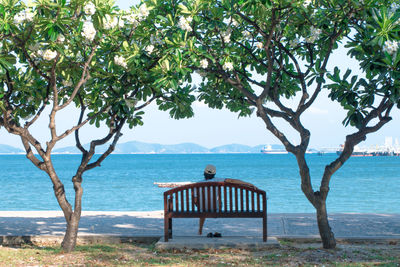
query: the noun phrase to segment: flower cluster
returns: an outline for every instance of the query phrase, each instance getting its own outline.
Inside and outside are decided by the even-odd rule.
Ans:
[[[152,53],[155,47],[153,46],[155,45],[148,45],[145,49],[146,52],[150,54]]]
[[[391,55],[397,52],[399,46],[399,42],[387,40],[384,44],[383,48],[383,52],[384,51],[390,54]]]
[[[81,35],[86,39],[89,41],[93,41],[96,34],[96,31],[92,22],[90,21],[85,21],[83,25],[82,31]]]
[[[118,24],[118,19],[116,17],[112,17],[109,15],[107,13],[103,19],[103,23],[104,29],[109,30],[115,28]]]
[[[96,10],[96,9],[95,5],[91,2],[89,2],[89,3],[85,5],[83,9],[84,9],[84,13],[87,15],[91,15],[90,16],[95,14]]]
[[[232,19],[232,24],[234,27],[238,27],[239,26],[239,22],[233,18]]]
[[[256,46],[258,49],[262,49],[264,47],[263,43],[259,42],[256,44]]]
[[[114,63],[118,65],[124,67],[122,68],[127,68],[127,63],[125,58],[121,56],[117,55],[114,58]]]
[[[224,70],[231,71],[234,69],[233,64],[234,63],[230,62],[226,61],[223,65],[222,67]]]
[[[208,67],[208,60],[206,59],[202,59],[200,62],[200,67],[205,69],[206,68]]]
[[[306,38],[305,37],[306,42],[310,43],[314,43],[319,37],[322,32],[322,30],[320,29],[314,28],[312,25],[310,29],[311,33],[310,31],[310,36]]]
[[[21,11],[14,16],[14,23],[19,24],[25,21],[31,22],[32,21],[33,21],[34,14],[30,9],[26,9]]]
[[[191,28],[190,24],[192,21],[192,17],[184,18],[186,17],[180,17],[180,19],[178,23],[178,27],[185,31],[192,31],[192,26]]]
[[[135,29],[138,26],[139,22],[137,19],[137,15],[135,14],[131,14],[127,15],[124,15],[122,18],[128,22],[128,24],[131,24]]]
[[[49,50],[51,49],[47,49],[43,52],[44,51],[38,51],[38,54],[43,57],[43,59],[48,61],[52,60],[57,56],[57,52],[55,51]]]
[[[231,40],[230,41],[232,29],[230,28],[227,29],[227,30],[221,33],[221,37],[222,35],[223,40],[225,43],[229,43]]]
[[[62,43],[66,40],[65,39],[64,35],[60,34],[59,34],[57,38],[56,42],[61,44]]]
[[[312,0],[304,0],[303,5],[306,9],[312,2]]]
[[[139,8],[138,12],[139,11],[138,17],[140,21],[145,19],[149,14],[149,10],[146,5],[147,4],[142,4]]]

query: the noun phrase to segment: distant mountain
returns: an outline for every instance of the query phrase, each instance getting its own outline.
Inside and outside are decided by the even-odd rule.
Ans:
[[[13,147],[8,145],[0,144],[0,154],[9,154],[22,153],[25,152],[21,149]]]
[[[160,144],[146,143],[135,141],[125,143],[117,144],[116,148],[114,153],[122,154],[139,153],[163,153],[167,154],[182,153],[206,153],[210,151],[207,148],[193,143],[184,143],[173,145],[164,145]]]
[[[238,144],[228,144],[230,145],[226,145],[220,146],[210,149],[210,152],[215,153],[256,153],[260,152],[261,148],[259,150],[258,147],[251,147],[246,145]],[[261,147],[263,146],[258,146]]]
[[[154,143],[149,143],[134,141],[118,144],[117,145],[113,153],[116,154],[150,154],[154,153],[161,154],[169,154],[192,153],[259,153],[264,146],[265,145],[260,145],[252,147],[250,146],[239,144],[231,144],[215,147],[210,149],[194,143],[184,143],[172,145],[166,145]],[[17,148],[7,145],[0,144],[0,154],[6,154],[25,153],[22,149]],[[53,150],[55,153],[62,154],[80,154],[80,152],[74,145]],[[108,147],[106,144],[95,149],[97,154],[103,153]],[[283,145],[271,145],[273,149],[283,149]],[[87,149],[90,147],[88,143],[83,146]]]
[[[166,154],[185,153],[208,153],[209,149],[199,145],[192,143],[184,143],[173,145],[165,145],[153,143],[147,143],[135,141],[123,143],[117,145],[113,153],[116,154],[124,154],[147,153],[147,154],[154,153],[162,153]],[[53,151],[57,153],[70,154],[76,154],[81,152],[77,148],[73,146],[61,148],[60,149],[56,149]],[[95,153],[102,153],[108,148],[107,144],[97,148]],[[88,148],[90,144],[87,144],[83,147]]]

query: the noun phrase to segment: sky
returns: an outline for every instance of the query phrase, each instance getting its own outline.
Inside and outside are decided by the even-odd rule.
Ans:
[[[145,109],[144,124],[131,130],[125,127],[119,142],[138,141],[151,143],[176,144],[188,142],[195,143],[210,148],[227,144],[243,144],[251,146],[270,144],[280,144],[279,140],[272,135],[266,128],[264,122],[254,114],[250,117],[238,118],[237,114],[224,110],[212,110],[202,103],[196,102],[193,107],[195,114],[194,118],[177,120],[170,118],[168,113],[159,111],[154,104]],[[345,128],[342,123],[346,113],[339,104],[329,100],[326,92],[323,92],[314,104],[303,116],[302,122],[311,132],[310,148],[336,148],[344,142],[346,134],[352,133],[355,129],[349,126]],[[379,132],[368,135],[367,140],[360,146],[382,145],[386,136],[400,139],[400,112],[396,109],[392,114],[393,120],[386,125]],[[330,67],[337,66],[344,72],[348,67],[355,73],[359,72],[357,64],[347,56],[345,49],[339,49],[333,56],[330,63]],[[78,117],[78,111],[68,108],[56,117],[59,122],[58,131],[59,133],[75,123]],[[40,141],[48,140],[48,116],[44,116],[32,130],[34,136],[38,136]],[[92,137],[105,135],[106,128],[85,127],[81,132],[83,143],[88,142]],[[0,129],[0,143],[22,148],[20,140],[17,136],[7,133],[4,129]],[[297,144],[299,139],[297,135],[284,123],[277,121],[277,126],[281,127],[288,136],[290,140]],[[58,143],[57,148],[75,145],[73,135]],[[131,5],[139,2],[120,0],[116,2],[122,9],[126,9]]]

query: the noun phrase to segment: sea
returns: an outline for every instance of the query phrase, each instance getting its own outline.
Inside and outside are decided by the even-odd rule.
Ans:
[[[97,168],[86,172],[83,177],[83,210],[90,211],[154,211],[163,209],[163,192],[169,189],[157,187],[154,182],[181,182],[188,181],[195,182],[203,179],[203,170],[207,164],[214,164],[217,169],[216,177],[240,179],[252,183],[267,193],[267,205],[269,213],[307,213],[316,211],[301,192],[301,182],[295,157],[291,154],[275,155],[258,153],[260,154],[147,154],[111,155]],[[332,176],[327,204],[328,212],[383,213],[400,213],[400,157],[352,157]],[[50,179],[44,172],[38,169],[23,155],[0,155],[1,174],[0,179],[0,211],[24,211],[59,210]],[[81,159],[81,155],[53,155],[52,159],[60,178],[64,184],[70,203],[74,202],[74,193],[71,179]],[[325,166],[336,158],[336,154],[308,154],[307,159],[309,164],[314,190],[318,190]]]

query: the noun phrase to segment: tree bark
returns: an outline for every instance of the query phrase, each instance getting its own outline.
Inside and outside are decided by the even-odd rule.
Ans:
[[[328,249],[334,249],[336,246],[336,242],[335,238],[328,221],[328,217],[326,207],[326,200],[319,200],[319,202],[316,206],[318,227],[323,246],[323,248]]]
[[[68,253],[73,251],[75,248],[77,241],[78,231],[80,218],[80,214],[78,214],[75,212],[73,212],[68,220],[66,217],[67,224],[67,228],[61,246],[63,250],[64,251]]]
[[[61,245],[63,250],[66,252],[70,252],[74,250],[77,242],[79,224],[81,216],[82,205],[82,200],[83,190],[81,186],[82,178],[81,174],[78,174],[73,177],[72,181],[74,185],[75,195],[75,200],[74,211],[69,214],[70,215],[65,217],[67,223],[67,227],[65,235]]]
[[[321,239],[323,244],[323,248],[328,249],[334,249],[336,246],[336,241],[333,233],[329,224],[326,206],[326,201],[329,191],[329,187],[323,187],[321,182],[321,192],[319,191],[314,192],[312,187],[310,174],[308,166],[305,157],[304,151],[297,153],[296,156],[298,164],[301,178],[301,184],[302,190],[305,195],[310,202],[316,210],[317,214],[317,219],[318,227]],[[326,180],[329,186],[329,180],[330,179]]]

